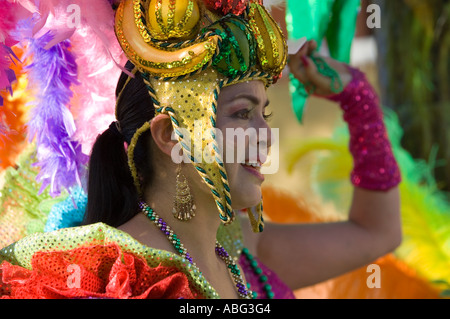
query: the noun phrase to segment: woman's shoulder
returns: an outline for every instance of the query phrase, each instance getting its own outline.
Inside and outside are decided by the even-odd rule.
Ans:
[[[125,296],[143,298],[218,298],[217,294],[203,277],[202,273],[185,259],[168,251],[160,250],[144,245],[136,240],[130,235],[118,229],[102,223],[98,223],[89,225],[67,228],[45,233],[36,233],[26,237],[0,250],[0,272],[7,273],[11,275],[19,273],[26,274],[28,285],[41,285],[50,274],[52,291],[62,297],[79,297],[120,298]],[[79,287],[69,287],[64,283],[69,283],[70,275],[80,274]],[[38,291],[34,288],[26,289],[22,286],[18,291]],[[9,280],[18,284],[18,280]],[[30,299],[34,296],[24,296]],[[41,281],[36,281],[39,276]]]

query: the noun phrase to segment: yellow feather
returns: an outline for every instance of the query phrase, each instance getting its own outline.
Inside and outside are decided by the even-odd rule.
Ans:
[[[394,151],[402,173],[402,182],[399,187],[401,198],[401,213],[403,232],[403,241],[400,247],[395,251],[395,255],[416,271],[418,275],[431,283],[439,281],[450,283],[450,205],[439,192],[436,188],[433,179],[429,174],[429,169],[424,162],[414,160],[405,150],[400,147],[400,140],[402,132],[395,115],[388,112],[385,116],[385,121]],[[352,159],[347,146],[348,137],[342,136],[349,133],[343,127],[339,127],[334,137],[327,139],[311,139],[299,142],[297,146],[288,156],[288,168],[291,173],[295,166],[306,154],[316,151],[330,151],[320,155],[311,169],[313,187],[325,202],[332,201],[342,214],[346,215],[351,204],[352,186],[348,178],[352,167]]]

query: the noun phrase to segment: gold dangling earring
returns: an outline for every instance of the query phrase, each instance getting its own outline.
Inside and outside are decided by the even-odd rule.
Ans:
[[[177,168],[176,183],[176,190],[174,200],[174,204],[172,212],[174,217],[182,221],[187,221],[193,218],[195,215],[196,206],[195,206],[186,177],[181,173],[181,164],[179,164]]]

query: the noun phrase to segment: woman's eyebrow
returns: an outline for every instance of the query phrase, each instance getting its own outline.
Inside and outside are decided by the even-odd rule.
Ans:
[[[234,99],[241,98],[245,98],[252,102],[253,104],[258,105],[261,103],[260,99],[257,97],[253,95],[244,93],[241,93],[234,96]],[[269,105],[270,102],[267,98],[264,104],[264,107]]]

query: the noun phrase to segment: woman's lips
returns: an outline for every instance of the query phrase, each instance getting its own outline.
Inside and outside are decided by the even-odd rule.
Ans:
[[[240,165],[247,171],[252,174],[256,177],[261,181],[264,181],[264,176],[260,171],[261,164],[258,160],[258,162],[252,166],[250,163],[244,163]]]

